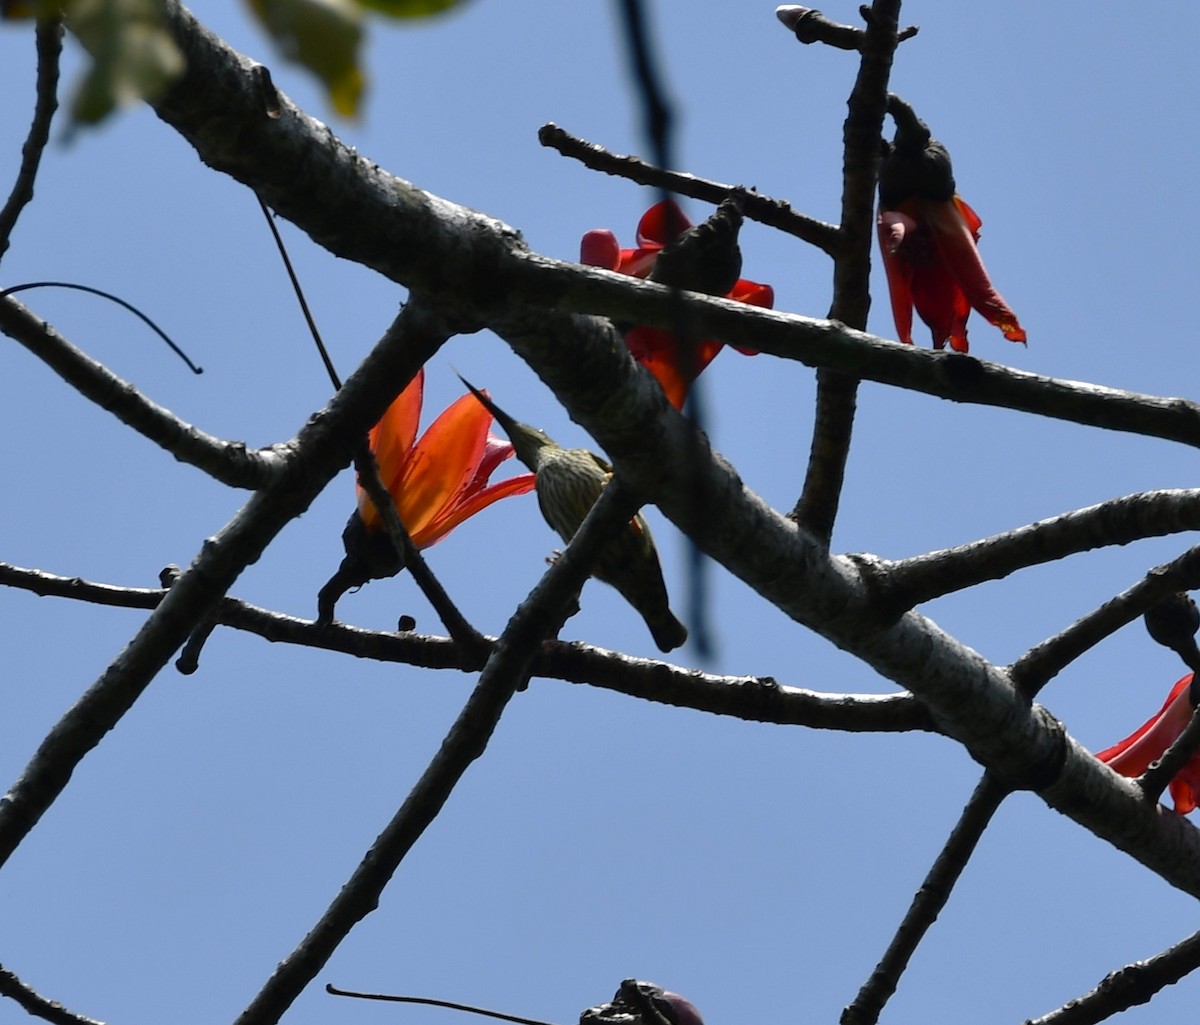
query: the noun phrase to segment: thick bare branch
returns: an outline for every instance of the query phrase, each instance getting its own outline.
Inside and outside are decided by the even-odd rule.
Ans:
[[[183,134],[208,164],[248,184],[272,206],[334,254],[359,263],[436,299],[445,293],[457,309],[471,295],[480,326],[495,313],[489,308],[525,303],[671,329],[676,322],[671,290],[654,283],[531,254],[515,230],[499,221],[426,192],[380,169],[332,136],[327,127],[304,114],[280,94],[277,118],[263,112],[255,66],[206,31],[183,8],[170,4],[173,29],[188,56],[188,72],[156,106],[157,113]],[[778,356],[955,401],[992,405],[1104,428],[1148,435],[1200,447],[1200,407],[1181,399],[1162,398],[1036,375],[968,356],[898,345],[831,321],[789,315],[688,292],[683,299],[699,335],[747,344]],[[413,243],[396,246],[397,237]]]

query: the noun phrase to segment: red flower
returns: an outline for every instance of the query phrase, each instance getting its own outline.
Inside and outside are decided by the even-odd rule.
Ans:
[[[379,465],[381,477],[414,544],[421,549],[432,546],[469,517],[504,497],[527,493],[534,488],[534,474],[526,473],[492,485],[487,482],[500,463],[513,455],[512,444],[490,434],[492,415],[468,393],[451,404],[417,441],[416,434],[422,408],[424,372],[423,368],[383,415],[369,435],[370,448]],[[357,480],[358,513],[367,531],[382,530],[381,517]]]
[[[638,223],[636,249],[621,249],[614,233],[606,229],[588,231],[581,240],[581,263],[640,278],[650,277],[658,255],[672,238],[691,228],[690,222],[674,200],[665,200],[648,209]],[[625,341],[635,359],[649,370],[659,382],[672,406],[682,408],[690,384],[721,350],[723,343],[710,339],[699,342],[692,353],[683,353],[676,334],[657,328],[637,326],[626,332]],[[772,308],[774,297],[772,287],[739,278],[725,297],[761,307]],[[755,349],[735,346],[744,355],[756,355]]]
[[[1176,683],[1160,711],[1129,737],[1095,756],[1108,765],[1115,771],[1132,779],[1142,775],[1152,762],[1161,757],[1190,722],[1200,695],[1200,689],[1193,686],[1193,674],[1189,674]],[[1169,787],[1176,813],[1187,814],[1200,805],[1200,752],[1193,755],[1171,781]]]
[[[877,224],[895,322],[901,342],[912,344],[912,314],[913,306],[932,332],[934,346],[940,350],[948,340],[954,351],[968,352],[966,321],[972,307],[1013,342],[1026,342],[1026,334],[1014,314],[992,284],[976,247],[981,221],[969,205],[957,195],[946,201],[911,196],[888,210],[881,206]]]
[[[912,344],[912,307],[931,329],[935,348],[942,349],[948,340],[954,351],[968,352],[966,322],[972,307],[1010,340],[1025,343],[1026,335],[1015,315],[991,283],[976,246],[982,221],[957,193],[950,154],[908,104],[898,96],[889,93],[888,110],[897,126],[893,142],[885,145],[884,158],[880,166],[878,231],[897,331],[902,342]]]

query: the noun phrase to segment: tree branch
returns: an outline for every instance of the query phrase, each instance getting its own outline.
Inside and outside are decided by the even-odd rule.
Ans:
[[[22,982],[16,975],[0,965],[0,996],[10,998],[29,1014],[56,1025],[105,1025],[101,1022],[69,1011],[59,1003],[45,998]]]
[[[1027,1020],[1023,1025],[1095,1025],[1131,1007],[1146,1003],[1167,986],[1175,983],[1200,966],[1200,931],[1159,954],[1146,960],[1132,963],[1107,975],[1094,990],[1037,1019]]]
[[[603,543],[636,512],[637,504],[613,480],[591,509],[568,546],[513,615],[491,653],[476,686],[428,767],[328,909],[296,949],[279,964],[265,985],[238,1018],[234,1025],[268,1025],[277,1021],[319,971],[354,926],[376,908],[380,895],[408,852],[439,813],[471,763],[482,755],[510,699],[527,684],[536,650],[544,637],[556,633],[585,580]]]
[[[171,0],[167,10],[178,43],[188,56],[188,71],[154,108],[196,148],[205,162],[249,185],[273,207],[335,255],[357,262],[430,297],[436,306],[442,296],[457,309],[471,295],[481,326],[505,306],[524,303],[564,311],[589,313],[671,330],[676,322],[671,290],[658,284],[532,254],[515,230],[501,222],[428,193],[380,169],[333,137],[326,126],[302,113],[280,92],[277,118],[263,112],[254,62],[233,52]],[[750,344],[761,351],[870,380],[957,401],[998,406],[1088,425],[1153,436],[1200,447],[1200,406],[1180,399],[1167,399],[1035,375],[965,355],[931,351],[892,343],[831,321],[784,314],[687,291],[682,298],[700,336]],[[397,237],[420,244],[396,246]]]
[[[791,617],[823,634],[926,702],[938,727],[957,739],[1006,786],[1033,786],[1049,804],[1128,852],[1180,889],[1200,896],[1200,838],[1189,823],[1147,807],[1134,787],[1079,748],[1044,709],[1026,704],[1003,672],[914,612],[883,629],[873,622],[870,594],[852,561],[829,556],[823,545],[760,501],[666,403],[661,391],[614,341],[611,326],[568,312],[578,305],[669,329],[669,289],[535,257],[505,225],[426,194],[378,170],[280,97],[278,118],[267,117],[255,103],[249,63],[236,57],[171,3],[167,13],[188,60],[188,71],[155,107],[194,144],[209,164],[252,183],[267,202],[337,254],[459,301],[471,296],[481,321],[488,321],[552,388],[569,413],[598,441],[633,489],[654,503],[706,551]],[[954,397],[980,400],[979,381],[1027,384],[1031,377],[971,359],[882,344],[832,322],[807,321],[686,294],[686,306],[704,313],[704,336],[726,338],[753,327],[755,348],[777,351],[786,333],[792,357],[821,349],[821,360],[853,374],[878,379],[877,365],[901,374],[922,366]],[[1110,391],[1058,382],[1029,389],[1027,404],[1067,418],[1165,436],[1200,437],[1200,416],[1194,405],[1141,399]],[[616,299],[602,310],[598,295]]]
[[[1073,554],[1144,539],[1200,529],[1200,489],[1170,489],[1133,494],[1069,512],[956,547],[897,561],[881,560],[876,564],[888,602],[898,611],[991,580],[1001,579],[1018,570],[1057,561]]]
[[[786,27],[795,33],[798,41],[806,45],[818,42],[838,49],[862,51],[868,44],[868,36],[864,30],[832,21],[818,10],[796,5],[784,5],[776,9],[776,14]],[[903,41],[917,34],[919,26],[911,25],[900,31],[897,37],[898,41]]]
[[[851,1004],[844,1009],[840,1019],[841,1025],[875,1025],[883,1008],[894,992],[910,958],[947,903],[954,887],[983,834],[1009,791],[986,772],[969,800],[946,843],[927,874],[882,958]]]
[[[21,303],[9,297],[0,297],[0,331],[13,338],[45,363],[78,392],[181,461],[197,467],[221,483],[238,488],[263,487],[284,472],[284,457],[277,448],[248,450],[243,442],[228,442],[202,432],[152,401],[130,384],[78,349]]]
[[[1085,616],[1057,635],[1032,648],[1011,665],[1009,675],[1018,690],[1032,699],[1049,680],[1083,653],[1117,630],[1131,622],[1170,593],[1200,588],[1200,546],[1195,546],[1174,560],[1150,570],[1142,580]]]
[[[33,198],[35,182],[42,154],[48,141],[50,124],[58,105],[57,90],[63,35],[63,26],[61,16],[38,21],[36,29],[36,46],[38,55],[35,108],[31,125],[22,149],[22,160],[16,179],[4,207],[0,211],[0,260],[9,248],[12,232],[23,210]]]
[[[128,645],[46,736],[19,778],[0,802],[0,865],[7,859],[65,787],[78,764],[126,714],[177,649],[213,609],[244,568],[255,561],[284,526],[305,511],[313,499],[350,460],[352,452],[398,392],[450,333],[410,303],[393,322],[388,332],[322,414],[311,419],[295,439],[288,458],[288,471],[254,494],[226,526],[205,543],[190,567],[183,572]]]
[[[653,186],[716,205],[729,198],[737,198],[746,217],[794,236],[830,254],[836,249],[837,226],[795,212],[787,201],[773,199],[739,185],[729,185],[683,172],[665,170],[631,155],[616,155],[597,144],[578,138],[555,124],[549,123],[539,129],[538,138],[542,145],[552,148],[564,156],[578,160],[587,168],[627,179],[642,185]]]
[[[934,731],[928,712],[910,693],[884,695],[827,693],[784,685],[769,677],[715,675],[576,642],[546,640],[533,661],[533,676],[602,688],[636,698],[751,721],[855,732]],[[329,650],[376,661],[400,663],[426,668],[470,670],[470,660],[451,639],[413,633],[376,632],[339,623],[324,626],[261,608],[226,596],[212,613],[215,624],[254,634],[268,641]],[[168,593],[166,589],[130,588],[69,578],[0,563],[0,585],[24,589],[42,596],[54,596],[124,608],[154,609]]]
[[[843,130],[843,187],[837,251],[834,258],[833,297],[829,318],[859,329],[865,329],[870,305],[869,285],[874,217],[874,196],[880,160],[880,143],[891,68],[898,41],[897,28],[900,0],[875,0],[870,7],[861,8],[868,25],[857,47],[861,52],[859,71],[848,101],[848,113]],[[818,372],[813,436],[803,489],[791,515],[802,526],[826,544],[830,542],[840,500],[856,408],[858,379],[824,368]]]

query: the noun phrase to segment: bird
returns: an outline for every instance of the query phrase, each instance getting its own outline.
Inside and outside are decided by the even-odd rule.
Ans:
[[[517,457],[537,476],[535,486],[539,507],[547,523],[568,543],[614,474],[610,464],[586,448],[563,448],[542,431],[514,419],[465,379],[466,388],[488,409],[512,442]],[[647,521],[639,512],[603,547],[592,568],[591,575],[615,588],[644,619],[659,650],[666,653],[686,643],[688,630],[672,613],[658,556]]]

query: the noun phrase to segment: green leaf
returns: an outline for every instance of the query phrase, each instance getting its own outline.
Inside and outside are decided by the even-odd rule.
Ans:
[[[249,0],[249,6],[276,43],[285,58],[300,64],[316,75],[325,86],[334,109],[344,116],[356,116],[365,80],[359,64],[359,50],[362,39],[362,12],[354,0]]]
[[[74,99],[72,112],[75,123],[93,124],[103,119],[117,106],[160,95],[184,70],[184,59],[167,28],[163,0],[73,0],[66,7],[69,26],[92,56],[92,64],[85,74]]]
[[[394,18],[411,18],[426,17],[444,12],[462,4],[465,0],[358,0],[361,6]]]

